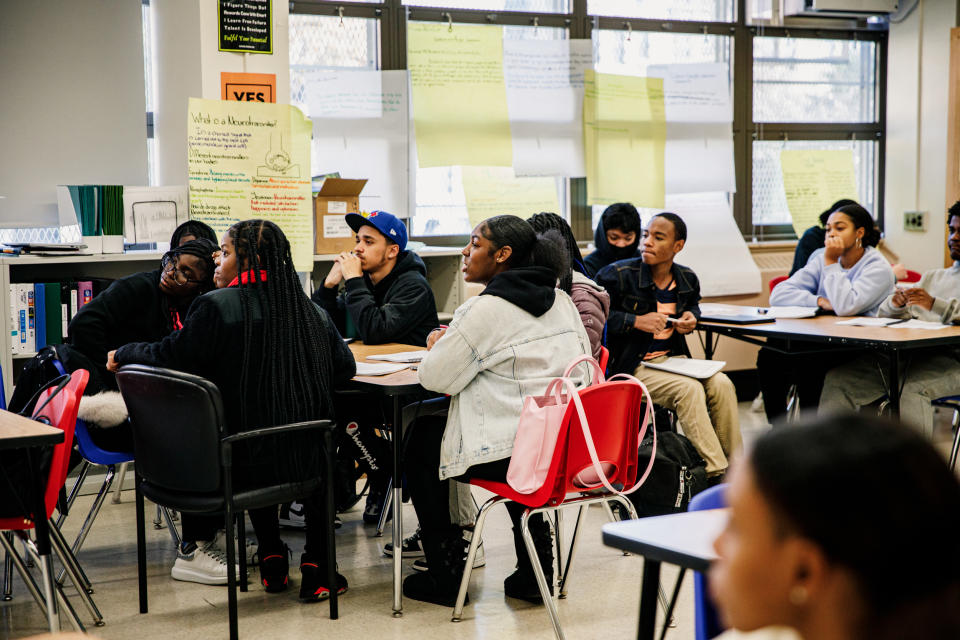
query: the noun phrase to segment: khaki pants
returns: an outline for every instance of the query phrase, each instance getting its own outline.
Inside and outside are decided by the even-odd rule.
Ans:
[[[707,475],[719,474],[728,468],[728,458],[742,448],[742,444],[735,387],[726,375],[720,372],[705,380],[701,380],[641,366],[633,374],[647,387],[655,404],[676,412],[684,435],[689,439],[706,462]]]

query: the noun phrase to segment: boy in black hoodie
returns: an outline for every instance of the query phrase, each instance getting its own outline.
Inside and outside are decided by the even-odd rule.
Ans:
[[[608,207],[603,213],[595,231],[595,251],[584,259],[587,277],[593,279],[602,268],[616,261],[639,257],[638,248],[642,226],[641,218],[636,208],[631,203],[616,203]]]
[[[337,258],[322,286],[314,293],[313,300],[327,311],[345,336],[348,316],[364,344],[400,343],[425,347],[427,335],[439,326],[434,296],[426,277],[426,267],[418,255],[406,250],[407,234],[404,224],[389,212],[375,211],[366,216],[355,213],[347,214],[346,221],[356,233],[357,244],[352,252],[343,252]],[[375,402],[358,402],[354,394],[338,401],[338,415],[345,416],[347,446],[371,477],[371,489],[364,512],[364,521],[370,524],[377,524],[390,472],[390,450],[383,440],[372,433],[372,429],[381,426],[388,414]],[[297,520],[282,512],[284,524],[294,524]],[[345,284],[343,293],[338,293],[341,282]],[[297,505],[289,505],[295,515]]]

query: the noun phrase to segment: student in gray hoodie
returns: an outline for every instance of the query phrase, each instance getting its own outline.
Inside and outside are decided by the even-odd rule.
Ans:
[[[949,251],[954,263],[951,267],[927,271],[915,288],[895,290],[879,307],[879,316],[939,322],[944,324],[960,322],[960,200],[948,209]],[[930,400],[945,396],[960,393],[960,348],[937,348],[914,354],[903,368],[903,383],[901,397],[901,419],[929,436],[933,433],[933,407]],[[821,413],[858,409],[883,398],[887,390],[882,377],[888,365],[885,355],[871,353],[828,372],[820,399],[819,409]]]
[[[823,313],[834,313],[839,316],[876,315],[881,302],[894,290],[895,277],[891,266],[875,247],[881,238],[871,215],[863,207],[854,204],[841,207],[831,214],[826,225],[827,233],[824,248],[813,253],[805,266],[788,279],[775,287],[770,297],[770,306],[799,306],[818,307]],[[817,408],[826,372],[838,362],[837,357],[800,353],[785,354],[764,347],[758,354],[757,365],[766,413],[771,423],[786,414],[787,393],[790,386],[797,384],[801,409]]]

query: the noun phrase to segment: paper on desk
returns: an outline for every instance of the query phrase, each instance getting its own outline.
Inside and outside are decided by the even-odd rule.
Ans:
[[[943,324],[936,322],[932,322],[915,319],[911,319],[906,322],[895,325],[893,328],[911,329],[932,330],[940,330],[949,328],[954,325]]]
[[[726,363],[725,361],[696,359],[690,358],[670,357],[665,360],[657,363],[651,362],[643,362],[643,366],[654,369],[661,370],[676,374],[699,379],[707,379],[720,371]]]
[[[899,319],[893,318],[869,317],[857,317],[846,320],[838,321],[836,325],[851,326],[878,327],[884,327],[893,323],[897,323]],[[902,323],[897,326],[903,326],[907,323]]]
[[[378,376],[387,375],[407,369],[410,365],[403,363],[376,363],[356,362],[356,376]]]
[[[769,315],[775,318],[789,318],[793,319],[810,318],[815,317],[819,307],[791,306],[778,306],[776,307],[770,307],[768,311]]]
[[[412,351],[389,354],[368,356],[368,360],[374,360],[395,363],[413,363],[420,362],[428,352],[425,350],[418,350],[416,351]]]

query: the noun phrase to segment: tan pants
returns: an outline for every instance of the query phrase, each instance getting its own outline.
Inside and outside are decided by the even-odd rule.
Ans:
[[[725,471],[728,466],[728,458],[742,448],[742,444],[735,387],[726,375],[720,372],[705,380],[701,380],[641,366],[633,374],[647,387],[655,404],[676,412],[683,433],[689,439],[706,462],[707,475],[712,475]]]

